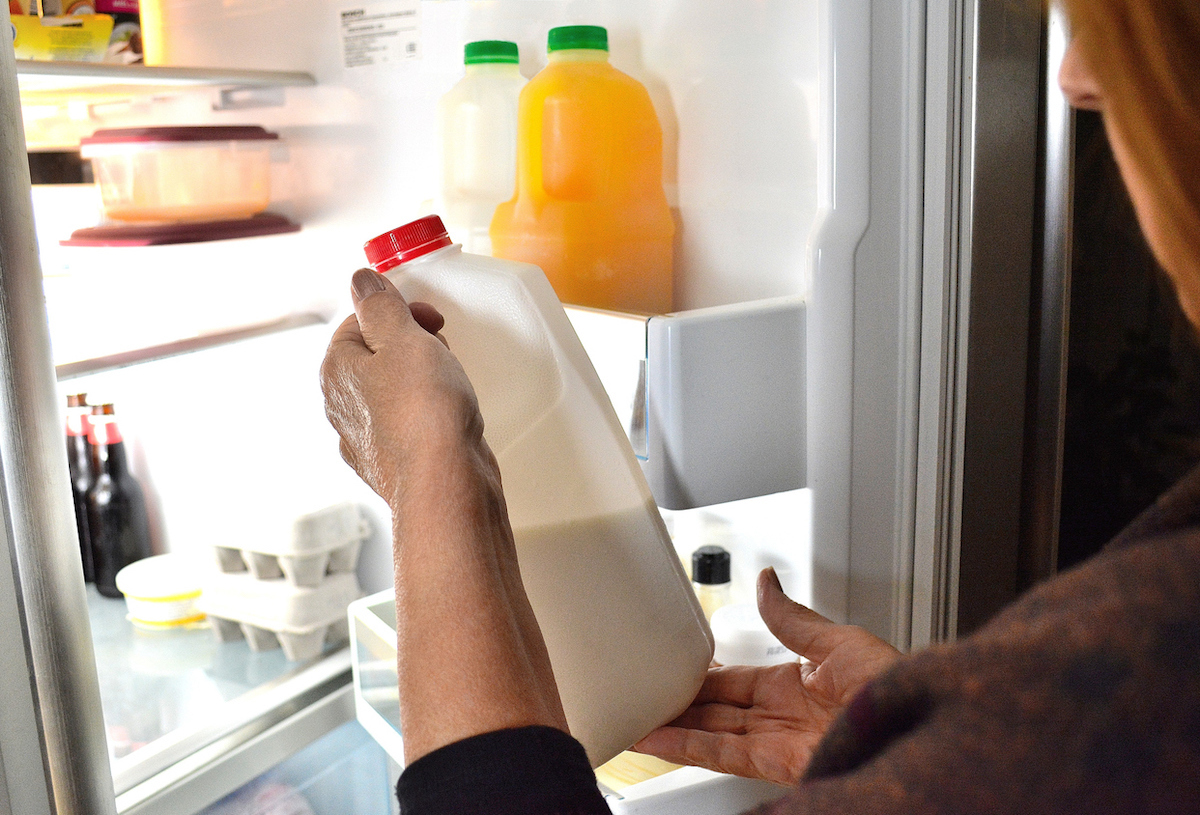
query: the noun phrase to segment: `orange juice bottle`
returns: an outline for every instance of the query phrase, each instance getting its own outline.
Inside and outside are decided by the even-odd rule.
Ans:
[[[525,86],[519,101],[516,192],[514,199],[497,207],[490,228],[494,256],[531,263],[542,268],[562,302],[599,308],[661,314],[672,308],[672,259],[674,224],[662,185],[662,132],[649,95],[640,83],[608,64],[607,30],[596,26],[566,26],[551,29],[548,40],[548,65]]]

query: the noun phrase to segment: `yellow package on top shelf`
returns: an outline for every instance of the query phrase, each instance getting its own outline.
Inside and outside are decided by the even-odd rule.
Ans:
[[[50,61],[73,60],[85,62],[100,61],[105,55],[114,23],[114,18],[106,14],[77,14],[58,16],[36,16],[21,14],[10,14],[15,54],[18,60],[46,60]]]

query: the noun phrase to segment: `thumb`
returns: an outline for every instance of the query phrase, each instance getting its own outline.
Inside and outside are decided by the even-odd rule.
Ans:
[[[407,303],[391,281],[382,274],[363,267],[353,274],[351,284],[353,304],[365,345],[374,352],[386,345],[389,338],[415,322]]]
[[[790,650],[816,663],[823,661],[840,641],[837,635],[837,624],[808,608],[789,599],[784,593],[774,568],[767,568],[760,572],[757,583],[757,598],[760,615],[773,635]]]

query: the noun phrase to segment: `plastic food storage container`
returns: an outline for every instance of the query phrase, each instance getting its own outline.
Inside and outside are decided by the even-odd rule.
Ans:
[[[138,629],[157,630],[186,627],[203,620],[205,616],[198,606],[201,590],[201,583],[194,563],[181,555],[165,554],[137,560],[121,569],[115,576],[116,588],[124,594],[128,610],[128,618]]]
[[[81,156],[90,159],[106,217],[120,221],[196,221],[248,218],[266,209],[270,201],[270,149],[279,136],[256,126],[171,126],[143,128],[103,129],[81,140]]]

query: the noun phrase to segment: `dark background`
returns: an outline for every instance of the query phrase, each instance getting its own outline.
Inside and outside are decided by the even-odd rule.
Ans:
[[[1116,167],[1098,113],[1077,113],[1073,249],[1068,342],[1067,398],[1058,565],[1061,571],[1094,553],[1200,460],[1200,342],[1179,307],[1170,282],[1155,262],[1139,230],[1131,204]]]

